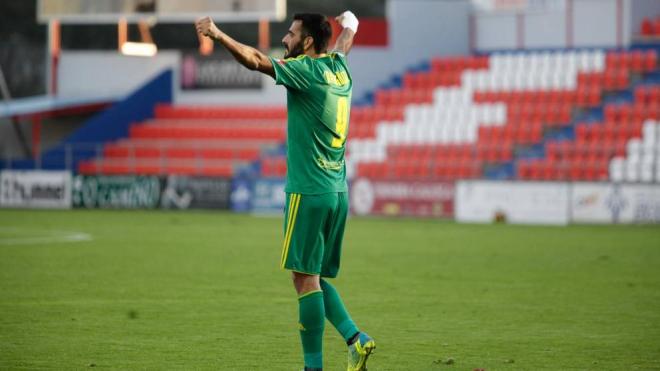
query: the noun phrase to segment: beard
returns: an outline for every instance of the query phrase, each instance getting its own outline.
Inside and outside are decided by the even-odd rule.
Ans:
[[[284,45],[286,51],[284,56],[285,60],[287,58],[294,58],[304,53],[303,45],[302,41],[297,44],[293,46],[294,47],[290,50],[289,51],[287,45]]]

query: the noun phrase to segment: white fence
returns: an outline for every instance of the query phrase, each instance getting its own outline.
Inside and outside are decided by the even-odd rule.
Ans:
[[[568,199],[569,199],[569,183],[539,182],[506,182],[484,181],[462,181],[457,184],[455,204],[456,209],[455,216],[457,221],[482,223],[491,222],[497,218],[505,218],[507,222],[518,224],[548,224],[565,225],[569,223]]]
[[[462,181],[457,184],[455,204],[457,221],[482,223],[491,222],[499,218],[511,223],[522,224],[542,224],[565,225],[571,223],[660,223],[660,186],[647,184],[535,182]]]

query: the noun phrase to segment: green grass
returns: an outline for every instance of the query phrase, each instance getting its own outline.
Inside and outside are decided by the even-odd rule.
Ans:
[[[207,212],[85,211],[0,211],[0,369],[153,369],[294,370],[302,367],[297,328],[297,300],[288,274],[278,269],[282,235],[282,219]],[[653,226],[573,226],[565,228],[493,225],[465,225],[429,220],[352,219],[348,222],[342,271],[335,282],[356,322],[377,340],[378,348],[370,361],[370,370],[615,370],[660,369],[660,228]],[[345,370],[345,345],[328,322],[325,340],[325,369]],[[81,242],[52,242],[47,239],[65,236],[67,231],[88,233],[94,239]],[[453,359],[451,366],[442,362]]]

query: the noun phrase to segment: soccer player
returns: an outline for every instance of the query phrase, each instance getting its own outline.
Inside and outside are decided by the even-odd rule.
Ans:
[[[281,267],[292,271],[293,283],[298,295],[299,313],[299,327],[304,357],[305,370],[322,370],[322,341],[326,317],[344,338],[348,346],[348,370],[366,370],[367,359],[375,347],[375,341],[356,326],[345,307],[337,290],[325,278],[336,278],[339,269],[343,236],[348,210],[347,186],[344,157],[352,88],[352,81],[346,58],[358,27],[358,20],[352,12],[347,11],[335,18],[343,27],[332,50],[328,53],[327,48],[331,35],[331,27],[326,17],[319,14],[296,14],[290,27],[282,42],[286,52],[285,59],[270,58],[257,50],[236,41],[218,29],[209,16],[196,21],[196,31],[221,43],[244,66],[273,77],[276,83],[286,87],[288,112],[286,205],[284,223],[284,238]]]

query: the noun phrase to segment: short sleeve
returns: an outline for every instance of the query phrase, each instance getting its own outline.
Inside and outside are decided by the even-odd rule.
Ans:
[[[270,58],[275,72],[275,76],[276,84],[299,90],[307,89],[310,85],[309,78],[311,74],[311,64],[308,56],[301,56],[301,57],[284,59]]]
[[[338,60],[347,68],[348,64],[346,55],[340,51],[336,50],[334,50],[329,53],[329,54],[333,59]]]
[[[338,50],[334,50],[330,52],[330,55],[335,58],[339,58],[343,60],[341,61],[345,61],[346,59],[346,55]]]

